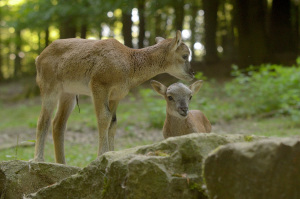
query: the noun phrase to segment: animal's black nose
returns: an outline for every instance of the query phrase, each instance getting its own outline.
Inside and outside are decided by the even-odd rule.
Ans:
[[[188,107],[180,107],[181,110],[185,112],[189,111],[188,110]]]
[[[179,108],[180,110],[180,115],[185,116],[187,116],[188,112],[188,107],[181,107]]]
[[[195,73],[191,68],[189,72],[191,75],[195,75]]]

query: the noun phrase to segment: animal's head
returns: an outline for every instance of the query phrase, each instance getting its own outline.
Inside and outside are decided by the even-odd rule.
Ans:
[[[190,51],[188,47],[185,43],[182,42],[182,39],[181,32],[177,30],[176,37],[172,39],[165,39],[161,37],[156,37],[156,43],[161,43],[161,44],[166,46],[166,63],[167,67],[166,72],[173,76],[174,76],[179,79],[188,81],[192,81],[194,77],[194,72],[191,67],[189,57],[190,59]]]
[[[193,95],[194,95],[198,92],[202,85],[203,81],[199,80],[195,82],[189,86],[187,86],[181,83],[175,83],[167,87],[159,82],[152,79],[151,84],[155,91],[164,97],[167,102],[167,110],[168,114],[170,114],[174,116],[182,118],[186,118],[187,117],[189,108],[188,107]]]

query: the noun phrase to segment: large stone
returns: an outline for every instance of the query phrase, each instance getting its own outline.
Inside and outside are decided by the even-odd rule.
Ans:
[[[233,142],[248,141],[254,140],[258,137],[239,135],[219,135],[211,133],[212,134],[192,134],[168,139],[156,144],[129,149],[121,151],[107,152],[78,173],[52,186],[43,188],[36,193],[27,196],[27,198],[33,199],[52,198],[58,199],[71,198],[85,198],[94,199],[98,198],[113,199],[123,198],[132,199],[151,199],[155,198],[172,199],[207,198],[202,188],[203,184],[202,175],[202,162],[209,152],[221,145]]]
[[[69,167],[62,165],[58,164],[44,163],[33,163],[22,161],[14,160],[16,161],[8,161],[0,162],[0,199],[21,199],[26,194],[32,193],[37,191],[43,187],[49,186],[69,176],[78,172],[81,168],[73,167]]]
[[[265,140],[252,143],[238,143],[230,144],[221,147],[216,151],[209,155],[205,161],[204,175],[209,193],[211,199],[300,199],[300,138],[285,138],[283,139],[277,139]]]

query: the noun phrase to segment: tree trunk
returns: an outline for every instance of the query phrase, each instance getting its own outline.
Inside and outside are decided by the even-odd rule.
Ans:
[[[49,44],[49,28],[48,26],[45,30],[45,49]]]
[[[82,39],[86,39],[87,31],[87,24],[82,24],[81,27],[80,32],[80,36]]]
[[[160,13],[156,13],[155,17],[154,15],[155,19],[155,32],[154,37],[155,35],[154,39],[159,36],[160,37],[164,37],[164,34],[161,28],[162,24],[161,26],[162,20],[161,15]]]
[[[206,49],[205,61],[210,62],[214,62],[218,60],[217,50],[216,41],[217,20],[217,14],[219,2],[219,0],[203,0],[204,15],[204,19],[205,39],[204,37],[205,45],[205,51]]]
[[[21,39],[21,30],[17,29],[16,30],[16,44],[15,42],[16,47],[15,52],[15,57],[16,55],[14,62],[14,78],[17,78],[21,76],[21,56],[20,58],[19,54],[21,51],[22,40]]]
[[[191,8],[191,16],[192,18],[190,22],[191,36],[191,46],[192,60],[196,59],[195,58],[195,54],[194,45],[196,42],[196,36],[195,38],[196,32],[196,20],[198,9],[199,9],[196,3],[196,0],[194,0]]]
[[[2,45],[2,39],[1,35],[2,29],[0,25],[0,82],[4,80],[4,76],[2,70],[3,63],[2,52],[2,48],[3,50]],[[0,10],[0,24],[2,20],[2,15]]]
[[[296,44],[295,49],[297,55],[299,51],[299,2],[297,2],[294,7],[295,11],[295,29],[294,27],[295,31],[295,46]]]
[[[235,43],[234,26],[235,25],[234,20],[231,20],[231,19],[234,15],[233,10],[229,11],[226,7],[226,4],[230,4],[232,0],[228,0],[221,2],[222,4],[222,10],[224,18],[220,23],[224,24],[223,25],[221,28],[221,32],[225,32],[222,35],[222,45],[223,49],[222,58],[224,60],[228,60],[232,61],[236,59],[236,52],[237,52]]]
[[[75,38],[76,36],[76,26],[71,22],[73,21],[72,18],[66,18],[68,19],[64,19],[61,23],[60,28],[60,39],[71,38]]]
[[[145,33],[145,0],[138,0],[138,6],[139,22],[139,29],[138,46],[139,48],[143,48],[144,47]]]
[[[291,20],[291,1],[289,0],[273,0],[271,15],[271,19],[269,35],[270,41],[270,49],[272,53],[272,54],[285,53],[294,52],[296,49],[296,42],[295,42]]]
[[[42,50],[41,43],[41,33],[39,30],[38,35],[38,54],[40,54]]]
[[[238,34],[238,39],[239,65],[242,67],[247,67],[251,64],[260,64],[266,60],[267,54],[267,48],[266,26],[265,22],[266,12],[265,1],[259,0],[237,0],[235,7],[235,19],[237,24]]]
[[[184,14],[184,0],[176,0],[174,1],[175,15],[175,30],[180,30],[181,32],[183,28]]]
[[[123,10],[122,15],[122,22],[123,24],[122,31],[124,39],[124,45],[129,46],[127,47],[133,48],[132,40],[132,36],[131,32],[132,24],[133,24],[131,18],[131,10],[127,11]]]

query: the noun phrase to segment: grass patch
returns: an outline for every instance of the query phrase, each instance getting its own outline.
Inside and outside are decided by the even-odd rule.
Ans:
[[[77,144],[66,142],[65,145],[65,149],[66,161],[68,165],[83,167],[87,166],[90,162],[96,159],[97,155],[97,147],[89,145]],[[27,161],[33,158],[34,156],[34,146],[30,147],[18,147],[17,151],[18,149],[17,157],[15,157],[15,152],[16,148],[15,147],[3,150],[0,151],[0,160],[3,161],[16,160],[22,160]],[[45,162],[55,162],[54,153],[54,149],[53,144],[47,143],[45,147]]]
[[[299,87],[300,71],[300,67],[285,67],[277,65],[264,65],[259,67],[255,67],[242,71],[235,67],[233,71],[234,79],[230,81],[221,83],[211,80],[205,80],[204,84],[197,95],[193,97],[189,108],[202,110],[214,126],[212,132],[241,133],[246,135],[246,141],[252,141],[247,135],[274,136],[282,137],[299,135],[300,129],[300,92]],[[140,88],[138,92],[130,93],[125,99],[120,102],[117,112],[118,129],[121,129],[126,136],[116,136],[116,150],[133,147],[140,145],[151,144],[154,139],[149,139],[151,132],[154,129],[160,133],[165,119],[166,104],[164,99],[158,95],[151,89]],[[0,127],[0,134],[9,134],[16,131],[23,132],[26,128],[35,138],[35,130],[40,110],[40,101],[35,99],[17,101],[13,106],[11,102],[4,101],[10,98],[0,98],[0,116],[1,120]],[[68,125],[68,131],[82,132],[82,137],[86,136],[84,131],[97,131],[97,123],[93,105],[90,99],[87,97],[80,96],[79,104],[81,112],[79,114],[77,106],[69,118]],[[86,165],[96,158],[98,139],[99,138],[95,137],[95,143],[91,145],[84,142],[80,143],[74,143],[66,141],[65,147],[66,160],[68,164],[82,167]],[[19,156],[15,158],[16,150],[13,148],[0,151],[0,160],[8,160],[15,159],[28,160],[33,158],[34,147],[20,147],[17,154]],[[54,162],[53,144],[48,141],[45,150],[45,161],[50,162]],[[9,93],[10,89],[4,88],[10,85],[4,85],[0,90]],[[205,79],[202,74],[197,76],[199,79]],[[144,134],[139,134],[140,128]],[[12,140],[11,143],[16,143],[16,140]]]

